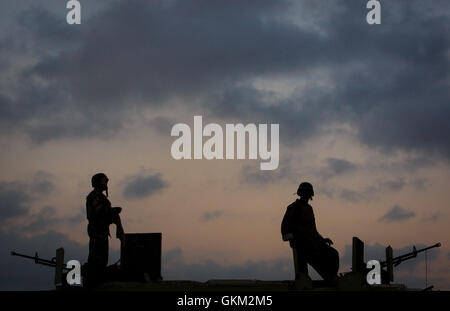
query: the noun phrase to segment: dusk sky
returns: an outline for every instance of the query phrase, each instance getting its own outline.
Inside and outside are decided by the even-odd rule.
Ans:
[[[249,279],[286,280],[295,278],[291,248],[281,238],[280,225],[287,206],[296,199],[295,193],[300,181],[311,181],[316,192],[312,204],[319,233],[332,239],[340,257],[340,272],[350,271],[352,236],[358,236],[365,244],[365,260],[384,259],[386,246],[392,245],[395,256],[441,241],[442,247],[428,252],[428,284],[442,290],[450,290],[450,74],[450,2],[446,0],[381,1],[381,25],[369,25],[366,21],[366,0],[268,1],[164,0],[80,0],[82,7],[81,25],[69,25],[66,21],[66,1],[0,0],[0,290],[53,288],[53,270],[10,255],[11,250],[32,255],[37,251],[43,257],[53,258],[57,247],[65,247],[66,260],[76,259],[84,263],[89,255],[85,201],[91,189],[91,176],[100,171],[109,175],[109,197],[113,205],[123,207],[122,220],[126,232],[162,232],[162,277],[169,280]],[[276,170],[260,171],[260,160],[173,160],[171,126],[182,122],[193,128],[194,116],[203,116],[203,124],[216,123],[225,128],[226,124],[279,124],[279,166]],[[425,258],[424,254],[395,268],[395,282],[415,288],[425,288]],[[110,264],[118,261],[119,240],[110,239]],[[313,278],[320,278],[309,268]]]

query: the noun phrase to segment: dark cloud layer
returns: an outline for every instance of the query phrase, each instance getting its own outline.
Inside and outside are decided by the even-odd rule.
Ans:
[[[54,48],[53,53],[37,48],[37,64],[22,72],[14,97],[2,94],[1,128],[8,132],[13,129],[27,132],[37,142],[56,138],[94,136],[109,137],[120,130],[127,114],[148,107],[159,107],[172,98],[182,98],[183,105],[224,118],[279,123],[281,140],[298,143],[323,131],[327,124],[347,122],[357,129],[360,140],[365,144],[392,152],[397,150],[416,151],[450,157],[450,145],[447,138],[450,134],[448,72],[449,27],[444,12],[449,10],[448,1],[383,3],[383,21],[381,25],[370,26],[365,23],[365,2],[336,1],[321,13],[318,7],[303,1],[298,20],[312,15],[321,17],[314,22],[319,31],[294,24],[285,17],[293,11],[291,1],[199,1],[152,2],[132,1],[114,3],[76,28],[69,28],[64,22],[41,10],[33,10],[22,16],[21,25],[26,36],[5,39],[1,45],[3,50],[20,40],[26,40],[29,47],[44,46]],[[308,85],[306,91],[296,92],[280,102],[270,92],[257,89],[251,83],[253,78],[290,77],[297,74],[308,74],[318,68],[325,68],[334,86]]]
[[[237,122],[279,123],[282,142],[295,145],[329,131],[328,125],[346,123],[355,128],[360,142],[389,154],[398,150],[422,154],[420,163],[411,163],[411,170],[430,161],[436,155],[448,160],[450,156],[449,53],[449,2],[445,0],[383,1],[382,25],[368,26],[365,22],[365,1],[336,0],[322,12],[308,1],[303,1],[298,22],[309,15],[323,17],[314,22],[319,31],[294,24],[284,17],[293,12],[291,1],[129,1],[115,1],[78,27],[69,27],[63,18],[50,14],[42,5],[15,17],[21,30],[0,38],[0,133],[8,135],[14,132],[25,133],[34,142],[93,136],[103,138],[113,137],[132,114],[148,109],[171,108],[168,103],[173,98],[190,110]],[[167,277],[196,279],[246,277],[288,279],[292,277],[292,264],[286,259],[223,267],[212,261],[188,265],[173,253],[174,266],[165,266]],[[51,179],[40,174],[31,182],[0,182],[0,222],[28,214],[32,199],[39,194],[46,195],[53,190]],[[1,248],[27,252],[43,249],[42,256],[53,257],[55,247],[64,245],[69,250],[67,258],[83,258],[88,250],[58,233],[52,232],[30,238],[2,232],[0,239]],[[1,287],[7,289],[42,288],[42,279],[51,284],[52,273],[45,267],[18,265],[16,258],[1,257]],[[316,70],[324,70],[332,85],[311,82],[281,100],[273,92],[255,88],[254,78],[276,78],[309,77]],[[134,176],[125,186],[124,195],[128,198],[145,198],[168,186],[159,174]],[[383,186],[400,192],[406,184],[403,179],[392,179],[381,186],[357,192],[352,189],[343,190],[340,197],[355,202],[370,198]],[[329,172],[338,175],[352,172],[356,167],[344,159],[335,159],[327,162]],[[414,213],[397,206],[386,213],[380,220],[398,221],[415,217]],[[282,171],[272,178],[247,172],[243,175],[252,183],[268,183],[286,174]],[[155,119],[154,126],[162,132],[168,128],[167,120]],[[37,217],[30,229],[36,228],[45,219]],[[30,57],[34,58],[22,63],[19,56]],[[372,247],[367,246],[367,255],[372,257]],[[376,250],[384,254],[384,248],[376,246]]]
[[[125,182],[126,184],[123,191],[124,196],[129,199],[141,199],[155,194],[161,191],[170,185],[163,179],[161,174],[158,173],[153,175],[142,175],[140,174],[136,176],[128,178]]]

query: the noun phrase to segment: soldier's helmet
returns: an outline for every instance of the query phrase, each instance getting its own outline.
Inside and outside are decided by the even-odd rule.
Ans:
[[[314,192],[312,184],[308,182],[301,182],[299,186],[297,191],[297,195],[302,196],[310,197],[314,196]]]
[[[93,188],[99,188],[102,184],[104,179],[106,179],[108,181],[106,174],[102,173],[98,173],[94,175],[93,175],[91,179],[91,183]]]

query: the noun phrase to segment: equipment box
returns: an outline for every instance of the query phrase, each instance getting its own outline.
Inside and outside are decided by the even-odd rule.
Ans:
[[[147,277],[151,280],[161,280],[161,249],[162,233],[127,233],[121,246],[121,271],[130,277],[145,280]]]

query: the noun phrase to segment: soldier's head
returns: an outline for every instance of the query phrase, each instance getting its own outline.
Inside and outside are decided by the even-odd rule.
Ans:
[[[301,182],[299,186],[297,191],[297,195],[300,196],[301,199],[307,202],[314,196],[314,192],[312,184],[308,182]]]
[[[103,173],[98,173],[94,175],[93,174],[91,181],[92,187],[95,189],[102,191],[108,190],[108,182],[109,180],[107,176]]]

